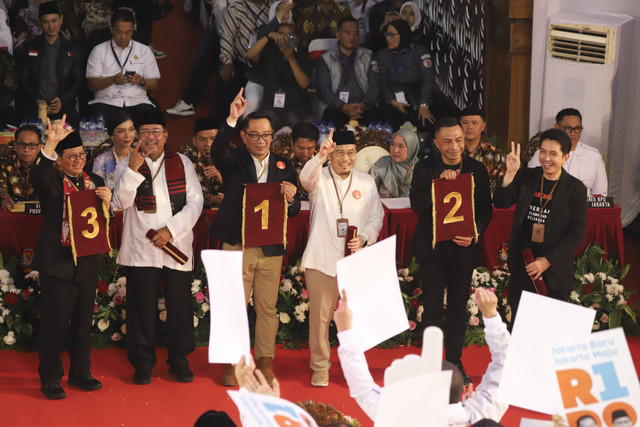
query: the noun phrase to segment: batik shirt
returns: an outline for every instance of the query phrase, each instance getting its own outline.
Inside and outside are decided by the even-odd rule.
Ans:
[[[206,158],[196,151],[196,150],[191,144],[181,147],[180,152],[189,158],[193,163],[196,174],[201,185],[204,198],[206,201],[211,196],[224,193],[224,185],[220,180],[209,178],[205,175],[205,167],[208,166]],[[214,166],[211,161],[211,166]]]
[[[497,148],[487,141],[482,140],[478,146],[475,154],[471,156],[467,149],[462,153],[484,164],[487,169],[489,177],[491,190],[492,196],[497,185],[502,179],[506,171],[506,158],[499,148]]]
[[[30,172],[31,166],[22,166],[14,153],[10,162],[0,164],[0,199],[10,198],[14,201],[26,201],[37,200],[36,194],[31,184],[30,177]]]

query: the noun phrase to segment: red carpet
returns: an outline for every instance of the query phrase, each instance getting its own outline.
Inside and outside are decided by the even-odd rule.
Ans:
[[[47,401],[40,392],[37,373],[38,357],[36,352],[0,351],[0,400],[3,404],[0,425],[5,426],[170,426],[192,426],[199,415],[210,409],[226,411],[239,424],[238,412],[226,393],[227,389],[219,384],[224,368],[220,365],[207,364],[207,348],[199,348],[189,358],[196,377],[192,384],[177,383],[165,364],[166,348],[158,348],[158,364],[153,373],[153,383],[147,386],[134,385],[131,379],[133,370],[127,362],[125,350],[110,348],[92,352],[92,374],[103,382],[103,388],[94,392],[86,392],[66,386],[66,377],[63,382],[68,398],[60,401]],[[360,421],[363,427],[373,424],[350,397],[338,363],[335,348],[333,352],[330,387],[317,389],[309,384],[308,350],[292,351],[278,349],[274,364],[276,374],[280,380],[283,397],[292,401],[310,399],[331,404]],[[374,349],[366,353],[375,380],[381,385],[385,368],[395,359],[410,353],[418,353],[420,349],[413,347],[391,350]],[[476,385],[490,360],[487,346],[482,348],[471,347],[464,350],[463,363]],[[516,408],[510,408],[501,422],[508,427],[518,427],[521,417],[550,419],[544,415]],[[630,338],[629,345],[635,361],[636,372],[640,372],[640,338]],[[68,360],[64,354],[65,370],[68,370]]]

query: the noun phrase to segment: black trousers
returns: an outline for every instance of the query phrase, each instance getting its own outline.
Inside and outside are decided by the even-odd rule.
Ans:
[[[462,351],[467,324],[466,304],[469,298],[473,268],[468,259],[464,259],[466,254],[462,254],[456,248],[451,246],[456,244],[449,242],[439,243],[443,246],[432,262],[420,265],[423,295],[423,305],[424,309],[422,327],[435,326],[442,328],[441,322],[442,316],[444,292],[446,287],[447,293],[446,325],[444,329],[444,340],[446,360],[458,365],[462,355]]]
[[[218,77],[215,88],[216,106],[218,113],[218,117],[228,117],[230,104],[234,100],[240,89],[244,87],[248,82],[246,75],[248,69],[247,65],[240,61],[234,59],[233,63],[234,67],[234,74],[230,81],[225,81]]]
[[[109,104],[101,103],[96,103],[88,106],[89,116],[96,119],[101,112],[105,118],[105,122],[108,122],[110,117],[116,112],[125,109],[132,117],[135,124],[142,118],[142,114],[157,109],[154,105],[145,103],[132,106],[118,107]]]
[[[220,41],[215,25],[212,25],[203,35],[199,42],[196,59],[191,72],[187,88],[183,94],[182,99],[185,103],[193,105],[195,107],[203,95],[206,87],[213,74],[219,72],[219,63]]]
[[[69,376],[78,376],[90,372],[90,335],[96,289],[97,277],[85,282],[70,281],[47,275],[41,273],[40,277],[41,297],[41,321],[39,355],[39,376],[42,384],[59,384],[64,374],[60,354],[63,349],[65,338],[69,334],[68,346],[70,362]]]
[[[337,109],[330,107],[328,107],[324,110],[322,120],[326,122],[334,122],[336,131],[337,130],[341,129],[344,125],[350,121],[350,119],[341,109]],[[370,122],[382,121],[382,118],[377,108],[375,106],[374,108],[368,109],[363,112],[361,119],[358,119],[359,123],[363,125],[368,126]]]
[[[167,320],[166,324],[168,357],[167,361],[169,365],[186,360],[186,356],[195,350],[195,336],[193,322],[193,310],[191,304],[191,280],[192,272],[177,271],[166,267],[161,268],[145,267],[127,267],[125,272],[127,283],[126,321],[127,329],[127,342],[128,360],[136,369],[145,370],[151,370],[156,364],[155,343],[156,321],[158,317],[158,299],[162,282],[167,312]]]

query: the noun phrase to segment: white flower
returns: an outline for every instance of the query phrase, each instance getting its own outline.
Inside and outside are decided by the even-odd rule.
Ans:
[[[123,323],[120,329],[122,334],[125,335],[126,335],[127,331],[126,330],[126,322],[124,325]]]
[[[601,280],[602,281],[606,280],[607,276],[605,273],[601,272],[597,272],[596,274]]]
[[[160,297],[158,301],[158,310],[163,311],[161,310],[166,310],[165,298],[164,297]]]
[[[101,319],[98,322],[98,329],[102,332],[104,332],[109,326],[110,325],[109,320]]]
[[[126,320],[126,309],[123,309],[121,313],[121,320]]]
[[[479,310],[478,309],[477,305],[473,304],[475,305],[473,305],[469,307],[469,311],[473,316],[477,315]]]
[[[502,305],[507,306],[508,304],[508,300],[507,298],[503,298],[502,301]]]
[[[288,324],[291,320],[290,315],[284,312],[280,312],[279,314],[279,318],[280,322],[284,324]]]
[[[197,279],[194,279],[191,285],[191,293],[194,294],[200,291],[201,280]]]
[[[398,270],[398,274],[403,277],[406,277],[408,275],[409,271],[409,269],[407,268],[402,269]]]
[[[405,280],[405,278],[403,277],[398,277],[399,282],[404,282]]]
[[[0,282],[4,283],[4,282],[8,281],[11,277],[9,271],[5,269],[1,269],[0,272]]]
[[[419,323],[423,322],[422,321],[422,317],[424,310],[424,309],[423,305],[420,305],[417,310],[416,317],[416,321]]]
[[[620,298],[616,304],[616,306],[622,305],[626,304],[626,301],[623,296],[620,296]]]
[[[9,291],[9,285],[3,282],[0,285],[0,290],[5,293]]]
[[[31,270],[26,276],[25,274],[25,279],[28,279],[39,280],[39,272],[36,270]]]
[[[195,315],[193,317],[193,323],[195,329],[198,326],[199,322],[199,318]]]
[[[126,286],[126,277],[124,276],[122,276],[118,278],[116,282],[117,286],[120,287]]]
[[[592,327],[592,330],[599,330],[600,328],[600,323],[598,321],[594,321],[594,323]]]
[[[203,302],[201,306],[201,308],[203,312],[204,313],[208,312],[210,308],[209,304],[205,302]]]
[[[0,316],[0,324],[4,324],[4,317],[2,316]]]
[[[580,302],[579,294],[575,291],[572,291],[570,295],[570,299],[573,301],[578,302]]]
[[[306,314],[305,316],[304,312],[300,312],[296,310],[294,314],[296,318],[300,323],[304,323],[304,322],[306,318]]]
[[[164,310],[159,313],[159,318],[162,322],[166,322],[167,318],[167,312],[168,311]]]
[[[291,294],[291,295],[295,296],[299,293],[298,292],[295,288],[291,288],[290,292]]]
[[[11,345],[15,344],[16,340],[15,336],[14,331],[9,331],[5,337],[3,338],[3,342],[7,345]],[[7,270],[2,270],[5,271]]]
[[[612,296],[614,295],[608,294],[604,297],[610,302],[613,301],[614,297]]]
[[[413,279],[413,277],[411,276],[407,276],[406,278],[405,276],[405,281],[407,282],[411,282]]]
[[[291,280],[289,279],[284,279],[281,286],[283,292],[290,292],[293,288],[293,284]]]
[[[296,275],[294,274],[298,273],[298,266],[295,266],[295,265],[291,267],[290,272],[291,275]]]
[[[110,283],[107,291],[108,295],[111,296],[115,294],[118,290],[118,287],[116,283]]]
[[[592,283],[595,281],[595,277],[593,273],[588,273],[582,276],[588,283]]]
[[[2,316],[6,316],[9,315],[10,311],[9,309],[3,307],[2,310]]]

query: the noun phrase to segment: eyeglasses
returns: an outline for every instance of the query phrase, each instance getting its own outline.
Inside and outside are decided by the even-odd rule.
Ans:
[[[138,132],[140,136],[140,137],[145,138],[152,135],[155,139],[166,132],[165,130],[161,130],[157,129],[155,130],[141,130]]]
[[[386,38],[393,38],[399,35],[399,33],[395,33],[385,32],[384,35]]]
[[[68,156],[67,157],[68,160],[72,162],[76,162],[78,159],[83,160],[85,160],[87,156],[87,153],[84,151],[78,154],[72,154]]]
[[[40,143],[30,143],[18,142],[14,145],[18,148],[23,149],[27,149],[33,150],[37,149],[40,145]]]
[[[273,138],[273,133],[264,134],[250,133],[246,133],[247,136],[250,141],[255,142],[259,141],[262,138],[263,141],[267,142],[272,140]]]
[[[572,127],[568,126],[562,128],[565,132],[569,134],[572,133],[580,133],[582,132],[584,128],[582,126]]]
[[[346,157],[352,157],[356,156],[357,152],[358,151],[353,150],[345,151],[340,150],[336,150],[334,153],[335,157],[339,158]]]

